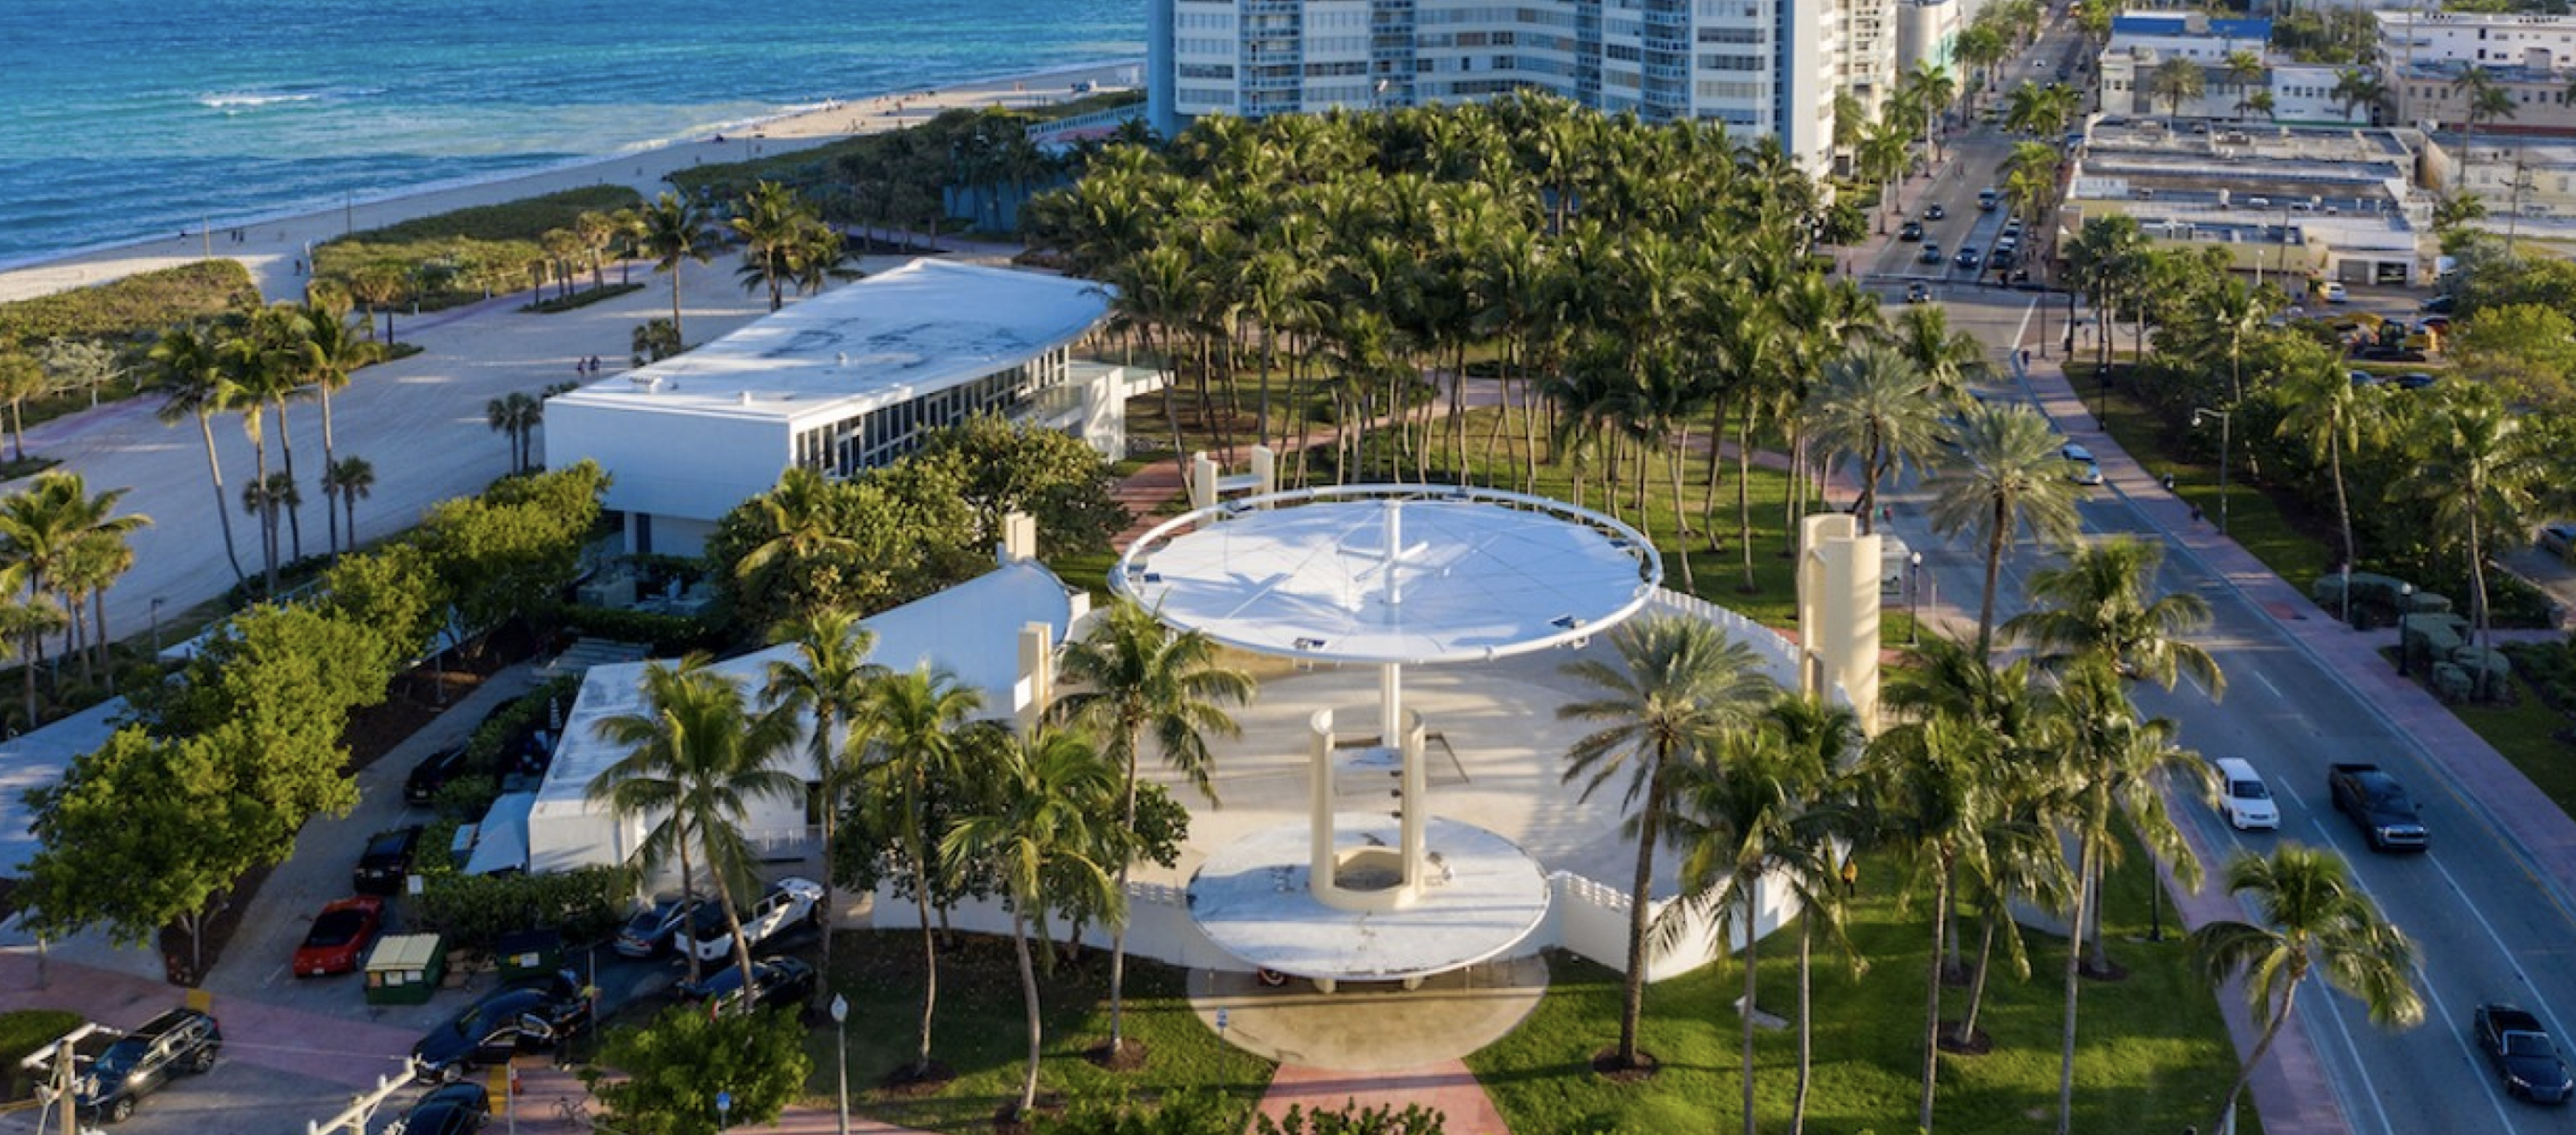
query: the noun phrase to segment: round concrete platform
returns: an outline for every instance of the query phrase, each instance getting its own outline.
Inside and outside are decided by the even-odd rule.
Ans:
[[[1510,1033],[1537,1005],[1548,985],[1548,966],[1541,956],[1526,956],[1491,961],[1438,975],[1409,991],[1392,984],[1346,985],[1327,995],[1303,980],[1268,988],[1249,972],[1200,970],[1189,975],[1192,1009],[1211,1029],[1218,1029],[1218,1013],[1224,1013],[1223,1039],[1248,1052],[1287,1064],[1351,1071],[1406,1069],[1465,1057]]]
[[[1551,896],[1542,865],[1509,839],[1476,825],[1432,816],[1425,831],[1429,860],[1438,872],[1415,905],[1391,911],[1352,911],[1325,904],[1310,888],[1312,826],[1303,821],[1262,828],[1219,850],[1201,867],[1186,888],[1191,918],[1216,946],[1252,965],[1320,982],[1365,981],[1411,982],[1501,956],[1528,937],[1545,920]],[[1392,847],[1400,837],[1396,819],[1374,813],[1340,812],[1333,817],[1338,841]]]

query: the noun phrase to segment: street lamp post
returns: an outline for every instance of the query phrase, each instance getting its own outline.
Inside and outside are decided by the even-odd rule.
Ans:
[[[1920,576],[1923,559],[1922,554],[1918,551],[1910,554],[1907,581],[1907,595],[1909,607],[1909,627],[1908,646],[1919,644],[1920,616]]]
[[[2204,416],[2214,417],[2220,421],[2222,431],[2219,486],[2218,529],[2223,534],[2228,533],[2229,497],[2229,451],[2231,447],[2232,416],[2230,412],[2203,408],[2195,408],[2192,423],[2196,429]]]
[[[848,1135],[849,1129],[845,1024],[849,1008],[845,997],[836,992],[829,1006],[830,1015],[835,1025],[838,1080],[838,1135]]]

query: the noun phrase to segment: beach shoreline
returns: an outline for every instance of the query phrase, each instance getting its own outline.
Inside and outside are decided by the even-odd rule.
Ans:
[[[667,188],[668,174],[704,163],[743,160],[924,122],[947,110],[993,106],[1026,109],[1068,101],[1080,94],[1120,91],[1141,59],[1058,66],[976,80],[835,99],[744,121],[707,137],[612,152],[500,177],[447,184],[418,185],[324,207],[180,233],[42,255],[0,268],[0,302],[20,300],[104,283],[133,274],[218,257],[243,261],[270,300],[300,298],[310,246],[346,234],[475,206],[499,204],[594,185],[627,185],[649,199]]]

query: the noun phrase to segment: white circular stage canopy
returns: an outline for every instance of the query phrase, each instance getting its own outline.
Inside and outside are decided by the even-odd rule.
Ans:
[[[1476,661],[1552,647],[1607,629],[1643,608],[1661,579],[1660,559],[1643,536],[1617,520],[1549,499],[1494,490],[1414,485],[1366,485],[1311,489],[1238,499],[1159,524],[1133,545],[1110,575],[1110,586],[1175,624],[1248,651],[1340,662],[1395,664]]]

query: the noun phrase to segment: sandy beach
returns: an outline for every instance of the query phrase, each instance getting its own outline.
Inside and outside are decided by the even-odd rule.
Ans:
[[[1115,91],[1141,61],[1122,61],[1052,70],[927,90],[856,98],[764,122],[742,132],[592,161],[507,179],[362,201],[241,228],[190,232],[77,254],[0,272],[0,301],[16,300],[101,283],[134,273],[220,256],[243,261],[271,300],[300,298],[303,280],[294,271],[309,245],[358,231],[474,206],[501,203],[577,187],[614,184],[630,186],[648,198],[670,187],[662,180],[673,171],[713,162],[738,161],[918,123],[952,108],[997,106],[1023,108],[1070,100],[1076,84],[1091,83],[1097,91]]]
[[[378,480],[356,511],[357,537],[368,542],[407,529],[434,502],[480,491],[509,468],[509,444],[485,420],[489,400],[571,379],[620,382],[634,326],[669,310],[671,279],[637,265],[642,291],[553,316],[523,313],[524,291],[442,312],[396,317],[396,338],[424,349],[417,355],[364,369],[335,401],[338,454],[368,459]],[[254,457],[237,419],[216,420],[214,434],[230,493],[214,498],[202,442],[193,422],[168,426],[154,418],[160,399],[144,396],[28,427],[25,446],[84,477],[93,490],[126,488],[120,511],[154,521],[131,536],[136,566],[105,596],[112,635],[159,634],[172,620],[232,586],[218,510],[231,514],[240,563],[255,575],[259,565],[253,525],[240,510],[237,491]],[[625,183],[651,195],[668,171],[916,123],[953,107],[1032,104],[1069,98],[1075,83],[1113,84],[1132,63],[1055,71],[900,96],[863,99],[765,124],[754,131],[491,183],[442,190],[250,226],[237,244],[218,231],[212,248],[249,265],[271,299],[297,298],[304,282],[293,269],[305,243],[405,219],[591,184]],[[205,257],[205,239],[193,232],[0,274],[0,299],[42,294]],[[707,342],[767,314],[766,303],[737,284],[730,263],[685,266],[680,281],[689,340]],[[308,401],[269,421],[270,460],[276,469],[282,440],[294,439],[298,477],[306,485],[297,544],[306,554],[323,550],[329,525],[314,478],[321,459],[319,407]],[[602,376],[582,378],[572,364],[594,355],[606,364]],[[900,261],[870,256],[858,266],[872,275]]]

